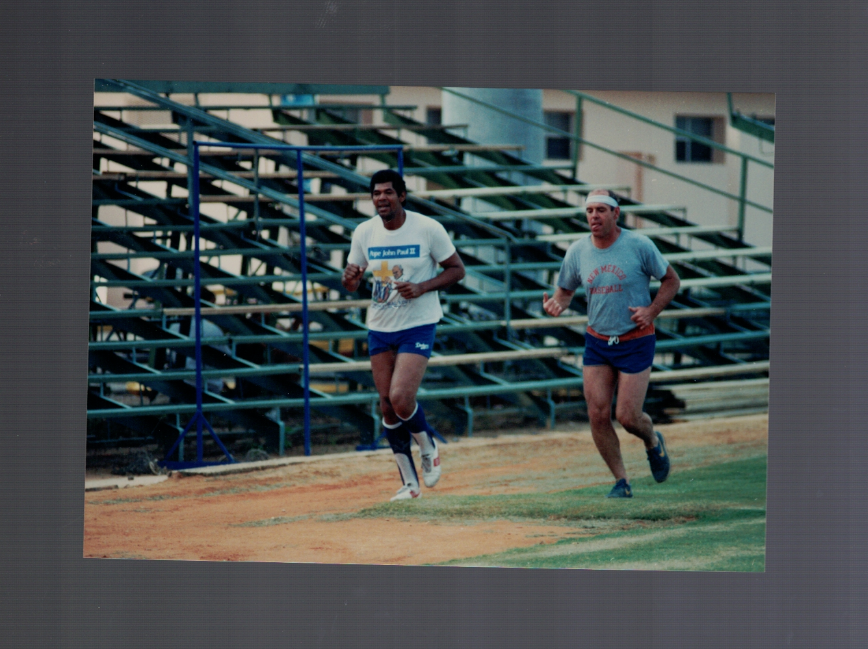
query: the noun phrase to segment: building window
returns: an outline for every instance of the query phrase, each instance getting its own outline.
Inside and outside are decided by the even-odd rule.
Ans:
[[[568,160],[572,158],[574,142],[571,138],[552,132],[547,132],[545,143],[545,155],[546,159]],[[574,132],[574,117],[572,112],[564,111],[544,111],[544,120],[546,125],[568,133],[572,135]]]
[[[676,161],[680,162],[701,163],[718,163],[723,161],[722,152],[706,144],[692,140],[687,135],[676,135],[675,150]],[[724,118],[712,117],[698,117],[676,116],[676,128],[718,143],[722,143],[724,131]]]
[[[442,124],[442,109],[439,107],[428,107],[426,110],[426,125],[438,125]]]

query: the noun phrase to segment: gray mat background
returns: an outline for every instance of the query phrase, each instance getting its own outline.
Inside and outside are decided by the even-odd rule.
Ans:
[[[14,0],[6,3],[0,23],[2,239],[0,243],[0,493],[2,498],[0,643],[12,647],[498,647],[857,647],[866,645],[866,419],[865,302],[868,261],[866,246],[866,60],[867,3],[743,2],[568,3],[327,1],[218,3],[157,1],[143,4]],[[82,549],[93,81],[97,77],[154,79],[648,90],[777,92],[774,295],[766,574],[653,573],[82,560]]]

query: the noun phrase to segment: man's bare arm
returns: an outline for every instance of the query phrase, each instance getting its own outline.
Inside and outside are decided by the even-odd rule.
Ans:
[[[556,317],[560,315],[568,308],[576,291],[569,291],[558,286],[550,299],[548,293],[544,291],[543,300],[543,309],[548,314]]]
[[[345,269],[342,275],[341,281],[344,288],[350,292],[355,292],[358,288],[363,276],[365,268],[350,262]]]
[[[416,298],[428,292],[445,289],[453,285],[463,279],[466,273],[464,265],[456,251],[455,253],[439,264],[444,270],[433,278],[429,280],[417,284],[408,282],[394,282],[396,290],[404,297],[410,299]]]
[[[680,288],[680,279],[673,267],[669,265],[663,278],[661,278],[661,284],[653,301],[648,307],[628,307],[632,313],[631,320],[639,327],[646,327],[651,325],[656,318],[673,299],[677,294]]]

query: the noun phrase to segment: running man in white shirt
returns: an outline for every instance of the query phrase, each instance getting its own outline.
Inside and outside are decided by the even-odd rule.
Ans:
[[[400,174],[392,170],[383,170],[374,174],[370,183],[371,196],[378,215],[358,226],[353,234],[351,248],[341,282],[350,293],[357,290],[367,269],[372,270],[372,301],[367,313],[368,339],[373,378],[380,397],[382,421],[400,473],[402,486],[392,500],[418,498],[421,491],[411,452],[411,438],[416,440],[420,448],[425,487],[435,487],[441,472],[439,449],[423,412],[416,399],[433,347],[436,326],[443,314],[437,291],[459,282],[465,275],[464,266],[444,227],[434,219],[404,209],[406,186]]]

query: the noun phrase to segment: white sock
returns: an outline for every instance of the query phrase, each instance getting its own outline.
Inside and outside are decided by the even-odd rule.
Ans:
[[[433,454],[435,448],[431,436],[426,432],[410,432],[413,438],[419,446],[422,454],[427,456]],[[412,420],[418,411],[419,405],[417,402],[413,412],[407,420],[401,419],[405,423]]]
[[[435,448],[431,436],[426,432],[422,432],[420,433],[411,433],[412,437],[416,441],[420,448],[421,454],[427,456],[433,454]]]
[[[409,458],[405,455],[401,453],[396,453],[394,456],[396,462],[404,484],[409,486],[415,490],[419,489],[418,481],[414,474]]]

